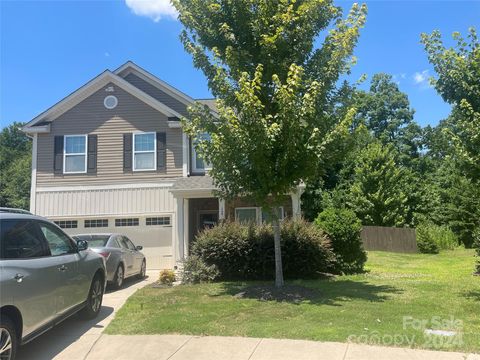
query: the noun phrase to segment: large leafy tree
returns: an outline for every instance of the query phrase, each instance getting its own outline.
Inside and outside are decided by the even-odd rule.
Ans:
[[[24,124],[15,122],[0,131],[0,206],[7,207],[14,207],[28,209],[29,205],[29,199],[31,175],[31,141],[20,129]]]
[[[401,91],[391,75],[383,73],[373,75],[370,85],[369,91],[359,91],[358,94],[356,121],[364,124],[372,133],[373,137],[385,145],[390,144],[394,146],[400,155],[401,159],[406,163],[411,163],[412,159],[418,158],[421,145],[421,128],[413,121],[414,111],[410,106],[409,100],[407,95]]]
[[[430,62],[438,76],[431,79],[432,84],[445,101],[453,105],[453,109],[451,117],[452,128],[446,130],[453,141],[456,149],[455,154],[461,161],[470,178],[476,181],[480,180],[480,56],[480,43],[475,28],[470,28],[467,40],[457,32],[452,35],[456,43],[454,47],[448,48],[444,45],[439,31],[435,31],[431,34],[422,34],[422,40]]]
[[[352,118],[354,110],[347,111],[340,122],[333,122],[328,112],[331,95],[341,74],[347,70],[352,60],[351,55],[365,20],[366,7],[354,5],[346,19],[342,19],[341,9],[328,0],[173,0],[185,29],[180,36],[186,50],[192,55],[195,66],[204,72],[213,95],[217,98],[218,113],[215,117],[199,103],[190,110],[190,121],[184,121],[185,132],[198,139],[206,132],[210,137],[198,142],[199,151],[212,166],[211,174],[221,196],[228,198],[239,195],[249,195],[273,215],[276,267],[276,286],[283,286],[278,213],[282,195],[290,192],[302,181],[312,176],[327,146]],[[320,33],[330,27],[320,46],[316,46]]]

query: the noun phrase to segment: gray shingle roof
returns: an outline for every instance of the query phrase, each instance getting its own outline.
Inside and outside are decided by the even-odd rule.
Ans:
[[[195,100],[203,104],[208,106],[212,111],[217,112],[218,112],[218,110],[216,104],[216,99],[212,98],[214,99],[197,99]]]
[[[187,190],[204,189],[208,189],[212,190],[216,188],[213,184],[213,180],[210,176],[207,175],[203,176],[193,176],[181,178],[175,181],[171,189],[174,190]]]

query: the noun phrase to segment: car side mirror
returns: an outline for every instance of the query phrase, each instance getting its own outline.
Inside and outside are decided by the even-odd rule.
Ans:
[[[88,247],[88,242],[84,240],[78,240],[77,243],[77,247],[78,251],[82,251],[87,249]]]
[[[136,246],[136,250],[141,251],[143,248],[143,246]]]

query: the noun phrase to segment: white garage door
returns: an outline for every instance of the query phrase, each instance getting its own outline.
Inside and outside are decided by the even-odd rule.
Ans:
[[[134,244],[143,246],[143,252],[146,257],[148,269],[169,269],[173,268],[172,225],[172,214],[166,214],[140,217],[132,217],[98,218],[60,220],[52,219],[69,234],[73,235],[87,233],[116,233],[123,234],[130,238]]]

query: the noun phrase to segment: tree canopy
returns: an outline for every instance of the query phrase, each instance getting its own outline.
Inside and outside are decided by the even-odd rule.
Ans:
[[[213,0],[200,2],[193,0],[174,0],[174,4],[179,12],[179,19],[185,27],[181,39],[187,52],[191,54],[195,65],[204,72],[213,95],[217,98],[218,114],[213,114],[200,104],[190,109],[190,120],[183,123],[188,134],[199,140],[205,132],[210,136],[198,143],[199,151],[212,166],[211,174],[223,197],[248,195],[275,215],[282,195],[290,193],[301,181],[312,177],[327,145],[352,121],[354,110],[347,111],[340,120],[332,123],[330,115],[324,112],[330,107],[331,97],[340,75],[348,70],[352,60],[352,53],[365,19],[366,7],[354,5],[346,18],[342,19],[342,10],[331,1],[309,0],[292,1],[280,0]],[[278,218],[274,216],[277,269],[277,285],[284,284],[281,276],[280,245]],[[314,46],[319,37],[330,25],[331,29],[324,37],[320,47]]]
[[[452,35],[456,43],[454,47],[448,48],[444,45],[439,31],[435,31],[431,34],[422,34],[421,38],[426,50],[429,61],[433,66],[438,77],[431,79],[432,84],[445,101],[453,105],[451,119],[453,127],[447,130],[455,145],[457,157],[461,160],[470,177],[476,181],[480,180],[480,67],[480,43],[475,28],[471,27],[466,39],[456,32]]]

